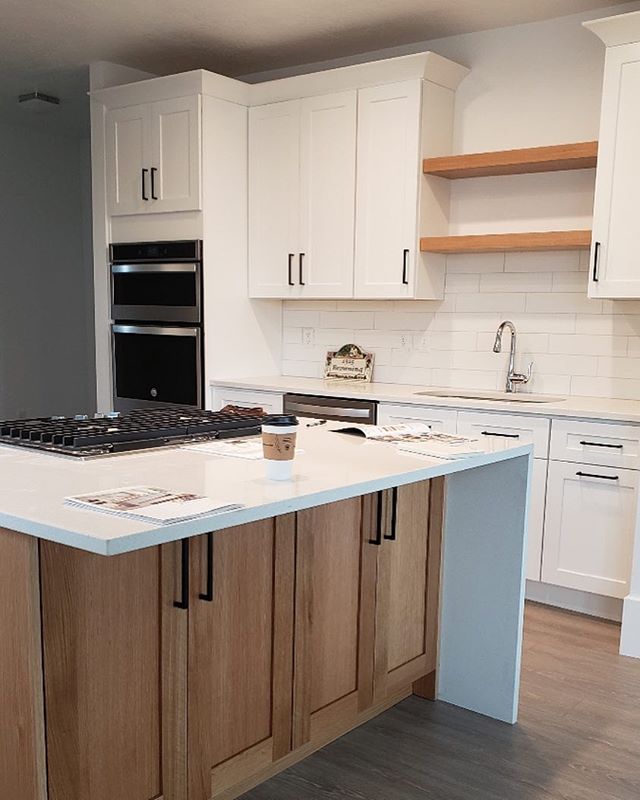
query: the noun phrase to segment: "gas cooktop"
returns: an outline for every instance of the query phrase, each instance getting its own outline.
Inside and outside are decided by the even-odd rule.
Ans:
[[[195,409],[162,407],[158,409],[143,408],[124,413],[115,412],[91,416],[83,415],[0,421],[0,444],[30,448],[60,454],[84,458],[193,442],[259,434],[263,416],[256,410],[225,412],[214,412]]]

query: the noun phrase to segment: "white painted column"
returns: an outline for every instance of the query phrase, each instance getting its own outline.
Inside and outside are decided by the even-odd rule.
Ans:
[[[439,652],[437,697],[441,700],[510,723],[515,723],[517,718],[520,677],[524,606],[526,535],[531,456],[522,457],[447,476],[445,509],[441,601],[441,634]]]

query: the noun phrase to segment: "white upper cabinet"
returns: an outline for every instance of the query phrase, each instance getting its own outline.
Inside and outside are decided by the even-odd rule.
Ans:
[[[351,297],[353,293],[353,254],[355,179],[356,91],[270,104],[249,109],[249,261],[250,293],[251,297]]]
[[[106,132],[106,165],[108,212],[112,216],[195,210],[201,209],[201,129],[199,96],[190,96],[108,110],[105,118]]]
[[[252,108],[249,112],[249,287],[251,297],[291,297],[296,285],[294,277],[298,255],[299,178],[300,101],[296,100]]]
[[[358,144],[357,148],[358,166],[356,217],[355,272],[355,297],[405,298],[413,296],[418,238],[417,226],[420,159],[421,80],[411,80],[403,82],[365,89],[359,91]]]
[[[309,297],[352,297],[353,291],[355,205],[357,96],[355,90],[331,95],[308,98],[301,103],[300,173],[300,247],[297,278],[300,296]]]
[[[150,194],[150,174],[146,158],[148,152],[149,104],[109,110],[106,115],[106,149],[108,204],[109,214],[120,215],[144,213]]]
[[[640,298],[640,265],[638,259],[640,248],[640,227],[637,220],[637,195],[640,182],[640,102],[640,43],[618,44],[618,33],[624,33],[627,42],[626,34],[633,34],[633,24],[640,40],[640,20],[636,14],[636,20],[623,29],[615,30],[606,19],[587,24],[608,44],[617,44],[606,49],[600,128],[590,272],[589,296],[599,298]],[[635,16],[630,14],[616,19]]]
[[[151,154],[152,198],[154,201],[151,207],[155,212],[168,212],[200,209],[201,181],[201,135],[200,96],[190,96],[153,103],[150,108]]]

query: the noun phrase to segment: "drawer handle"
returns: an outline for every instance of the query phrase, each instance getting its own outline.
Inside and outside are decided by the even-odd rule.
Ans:
[[[618,475],[611,476],[599,474],[582,472],[583,471],[577,471],[576,474],[579,477],[584,477],[615,481],[620,480]]]
[[[519,434],[514,434],[498,432],[482,431],[481,434],[485,436],[492,436],[517,439],[521,437]]]
[[[587,446],[603,447],[605,448],[618,449],[623,450],[623,444],[612,444],[608,443],[592,442],[584,440],[580,441],[580,445]]]
[[[213,533],[209,531],[206,535],[207,553],[207,566],[206,589],[204,593],[199,593],[199,598],[204,601],[213,602],[214,597],[213,594]]]

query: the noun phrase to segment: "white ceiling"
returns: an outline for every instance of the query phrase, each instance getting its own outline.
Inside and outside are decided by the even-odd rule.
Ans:
[[[0,32],[0,121],[15,112],[15,99],[19,93],[37,89],[49,93],[69,94],[73,85],[84,85],[87,77],[81,67],[97,60],[110,61],[161,74],[202,67],[233,76],[335,58],[462,33],[505,26],[594,10],[605,3],[616,4],[616,0],[483,0],[276,0],[108,0],[2,0]],[[60,105],[57,117],[66,116],[66,110]]]
[[[109,60],[161,74],[202,67],[233,75],[316,61],[461,33],[505,26],[591,10],[607,4],[607,0],[483,0],[274,0],[83,0],[2,0],[2,21],[0,29],[0,74],[29,70],[52,70],[77,66],[98,60]]]

